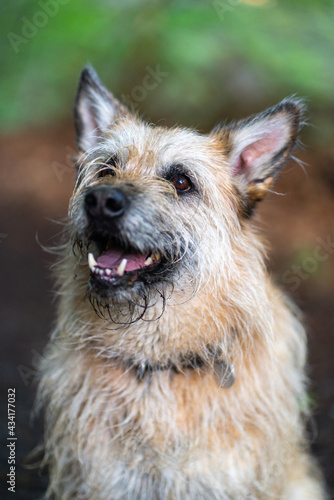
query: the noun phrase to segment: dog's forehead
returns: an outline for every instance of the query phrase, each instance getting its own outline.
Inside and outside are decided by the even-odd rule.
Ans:
[[[217,147],[210,137],[199,133],[193,130],[175,127],[171,128],[162,127],[144,123],[139,121],[133,121],[123,120],[110,129],[106,137],[104,144],[104,148],[108,153],[117,155],[131,165],[135,165],[143,161],[151,166],[159,167],[174,164],[188,164],[192,166],[194,162],[206,164],[210,160],[210,156],[217,154]]]

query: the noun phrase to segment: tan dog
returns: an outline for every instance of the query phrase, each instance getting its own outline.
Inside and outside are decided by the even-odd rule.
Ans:
[[[103,500],[209,500],[254,499],[317,500],[326,498],[317,469],[307,451],[303,422],[305,412],[305,334],[292,304],[272,283],[263,264],[263,245],[252,225],[251,215],[258,201],[264,198],[294,148],[300,122],[300,102],[288,99],[252,118],[215,129],[209,136],[181,128],[166,129],[145,123],[122,106],[103,86],[92,69],[86,68],[82,73],[75,110],[78,139],[78,179],[70,206],[68,238],[62,249],[58,269],[59,305],[57,325],[41,368],[40,399],[46,407],[46,454],[51,476],[48,498]]]

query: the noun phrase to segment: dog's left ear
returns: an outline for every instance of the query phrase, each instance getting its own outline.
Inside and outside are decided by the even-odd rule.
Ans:
[[[286,99],[274,107],[270,108],[263,112],[247,119],[219,129],[215,131],[223,142],[223,147],[226,152],[231,174],[238,186],[245,201],[252,209],[258,200],[262,200],[268,192],[280,170],[288,160],[295,145],[300,126],[300,118],[303,107],[299,100]]]
[[[103,134],[117,118],[123,115],[130,114],[126,107],[121,104],[103,85],[92,67],[86,66],[83,70],[79,81],[79,85],[76,97],[74,111],[75,125],[77,136],[77,145],[80,151],[84,151],[97,144]]]

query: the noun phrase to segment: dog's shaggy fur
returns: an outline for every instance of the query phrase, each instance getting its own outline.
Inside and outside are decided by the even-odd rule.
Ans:
[[[46,459],[50,468],[49,498],[99,500],[230,500],[253,499],[318,500],[326,498],[317,469],[308,453],[304,432],[304,417],[307,413],[304,370],[306,346],[305,334],[294,307],[270,279],[264,267],[264,246],[252,224],[251,215],[258,201],[265,197],[281,167],[290,158],[300,125],[300,102],[289,98],[261,114],[244,121],[216,128],[209,136],[181,128],[168,129],[146,124],[123,107],[102,85],[91,68],[82,73],[75,110],[78,139],[78,179],[70,206],[69,236],[57,268],[59,303],[57,324],[41,367],[40,401],[46,406]],[[115,255],[128,260],[116,271]],[[223,377],[225,368],[230,377]]]

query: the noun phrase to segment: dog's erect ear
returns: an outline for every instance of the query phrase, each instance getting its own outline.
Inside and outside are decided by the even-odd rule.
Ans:
[[[127,109],[104,87],[93,68],[89,67],[85,67],[81,74],[78,90],[75,102],[74,115],[78,149],[84,151],[97,144],[101,136],[116,119],[121,116],[129,113]]]
[[[276,106],[249,118],[214,131],[220,135],[226,150],[231,173],[247,202],[252,208],[256,202],[264,198],[270,189],[273,181],[289,158],[295,145],[300,125],[300,117],[303,106],[299,101],[292,99],[286,99]]]

